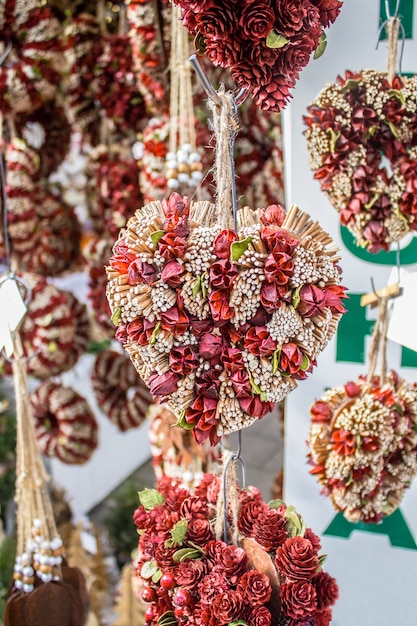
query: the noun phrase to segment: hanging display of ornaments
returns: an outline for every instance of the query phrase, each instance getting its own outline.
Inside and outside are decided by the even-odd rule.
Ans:
[[[60,79],[62,52],[59,22],[43,0],[33,0],[29,3],[12,0],[4,0],[0,8],[0,54],[2,61],[0,68],[0,110],[3,115],[31,112],[55,96]]]
[[[339,212],[341,223],[351,231],[359,245],[374,253],[389,249],[390,243],[400,241],[406,234],[417,229],[416,193],[414,187],[414,180],[417,167],[417,150],[414,131],[417,120],[417,78],[395,76],[390,80],[386,72],[371,70],[362,70],[358,72],[347,72],[325,87],[309,107],[304,120],[307,126],[306,136],[311,168],[334,208]]]
[[[269,505],[263,502],[260,492],[256,488],[236,489],[233,507],[229,501],[227,508],[228,527],[225,536],[215,528],[216,516],[223,520],[219,497],[221,479],[207,473],[192,492],[167,478],[161,480],[157,490],[148,489],[139,493],[140,505],[133,515],[140,537],[137,573],[142,582],[142,598],[149,605],[144,616],[147,625],[189,623],[204,626],[235,623],[250,626],[306,625],[329,626],[332,615],[331,607],[338,599],[338,587],[335,579],[321,569],[325,558],[320,553],[320,540],[304,522],[292,506],[287,506],[281,501],[273,501]]]
[[[86,463],[90,458],[98,444],[98,424],[86,400],[71,388],[63,386],[50,380],[45,380],[30,397],[34,420],[36,438],[43,454],[57,458],[65,464],[76,464],[80,465]]]
[[[203,50],[213,64],[230,70],[233,79],[238,86],[249,90],[256,104],[265,110],[277,111],[285,107],[301,71],[308,63],[313,52],[317,51],[316,56],[324,49],[325,43],[324,29],[334,22],[340,11],[342,4],[341,0],[323,0],[296,2],[289,0],[275,0],[269,3],[259,0],[243,2],[211,0],[207,2],[190,2],[186,0],[174,0],[182,9],[183,24],[196,39],[198,48]]]
[[[116,335],[128,352],[134,365],[154,396],[166,401],[184,427],[192,428],[198,443],[209,437],[214,444],[220,436],[249,425],[273,409],[274,405],[296,387],[298,380],[306,378],[318,356],[334,333],[343,309],[344,289],[341,285],[337,251],[330,237],[311,218],[294,206],[287,214],[277,204],[255,212],[247,207],[237,213],[237,230],[230,228],[226,210],[226,223],[219,221],[215,206],[207,202],[191,202],[175,193],[166,200],[149,204],[138,210],[115,245],[107,272],[109,281],[107,291],[114,322],[118,327]]]
[[[89,276],[87,296],[90,303],[93,316],[102,331],[111,339],[114,335],[114,325],[111,320],[111,311],[106,296],[107,281],[105,267],[112,250],[112,243],[109,243],[104,237],[91,242],[84,251],[84,256],[88,265],[88,272]]]
[[[26,273],[22,276],[32,289],[32,299],[28,307],[28,311],[22,326],[21,331],[23,348],[25,357],[29,357],[27,363],[28,374],[41,379],[45,379],[58,374],[71,368],[85,350],[88,339],[88,321],[86,309],[71,293],[59,290],[56,286],[47,282],[45,278]]]
[[[406,490],[417,473],[417,387],[399,378],[395,372],[390,372],[388,379],[383,385],[377,375],[369,383],[365,377],[330,389],[311,407],[311,421],[309,437],[311,472],[323,486],[323,493],[329,496],[335,508],[343,513],[348,520],[354,522],[362,521],[376,523],[397,509]]]
[[[138,377],[135,370],[127,356],[112,350],[107,349],[100,352],[96,357],[91,374],[92,385],[98,406],[109,419],[123,432],[141,425],[145,419],[149,407],[152,402],[152,398],[143,382]]]

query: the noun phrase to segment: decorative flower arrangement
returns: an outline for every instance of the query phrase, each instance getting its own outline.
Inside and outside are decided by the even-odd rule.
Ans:
[[[105,414],[122,432],[140,426],[144,421],[152,399],[144,384],[138,377],[135,370],[127,356],[109,349],[100,352],[96,357],[91,374],[91,379],[95,397],[99,407]]]
[[[324,36],[323,29],[333,23],[339,14],[342,2],[338,0],[276,0],[266,3],[262,0],[243,2],[208,0],[201,2],[185,0],[174,0],[182,8],[183,24],[197,40],[207,56],[214,65],[230,69],[232,77],[238,86],[249,89],[256,104],[265,110],[279,110],[285,106],[291,96],[290,91],[294,86],[301,70],[307,65],[313,52],[320,46],[324,47]]]
[[[48,6],[41,0],[33,0],[30,4],[8,0],[4,0],[0,9],[0,54],[2,58],[0,69],[0,110],[3,115],[31,112],[46,101],[54,97],[60,77],[59,70],[62,51],[60,37],[60,25]]]
[[[220,479],[207,473],[193,492],[165,478],[159,482],[158,490],[146,490],[139,493],[140,505],[133,515],[140,536],[137,572],[143,583],[142,597],[148,604],[144,619],[148,625],[165,624],[175,625],[188,624],[207,626],[238,624],[244,626],[267,626],[281,624],[288,626],[328,626],[332,615],[331,607],[338,599],[338,587],[335,579],[321,569],[325,556],[319,555],[320,540],[291,506],[287,506],[281,501],[263,502],[260,492],[254,487],[238,491],[238,544],[228,544],[215,537],[213,530]]]
[[[89,184],[89,199],[88,206],[92,227],[95,233],[105,236],[114,241],[118,233],[142,202],[143,198],[138,183],[138,168],[135,160],[125,158],[123,154],[119,153],[116,145],[113,151],[104,145],[98,145],[92,151],[86,168],[91,177]]]
[[[344,288],[340,284],[340,267],[331,238],[305,214],[295,206],[286,214],[280,205],[271,205],[265,210],[253,211],[246,207],[237,213],[237,231],[219,226],[216,207],[208,202],[191,203],[174,192],[167,201],[151,203],[138,210],[116,242],[107,272],[108,281],[107,293],[114,323],[118,326],[116,336],[129,354],[135,367],[155,398],[166,401],[178,418],[179,425],[192,430],[199,444],[209,438],[214,445],[220,436],[249,425],[269,412],[312,370],[317,356],[335,332],[343,308]]]
[[[417,121],[417,79],[395,76],[390,82],[387,73],[374,70],[362,70],[356,73],[348,71],[334,82],[327,85],[308,108],[308,114],[304,119],[307,126],[306,135],[311,167],[334,208],[340,213],[341,223],[349,229],[355,237],[357,244],[374,253],[389,249],[390,243],[399,241],[411,230],[417,230],[415,173],[417,166],[417,148],[415,138],[415,129]]]
[[[35,432],[38,443],[43,454],[54,457],[67,464],[83,464],[87,462],[98,445],[98,425],[93,413],[86,400],[71,388],[63,386],[50,380],[44,380],[30,397],[35,425]]]
[[[323,486],[323,493],[329,496],[334,507],[343,513],[348,520],[354,522],[362,521],[376,523],[397,509],[405,491],[417,473],[417,388],[397,376],[392,370],[386,383],[382,386],[378,375],[369,382],[362,376],[355,382],[350,381],[343,386],[331,388],[311,407],[311,420],[309,438],[311,472]]]
[[[28,306],[28,310],[20,331],[23,345],[24,355],[28,357],[27,364],[28,374],[41,379],[49,378],[71,368],[86,349],[88,343],[89,329],[87,310],[71,293],[59,290],[55,285],[48,283],[46,279],[35,275],[25,273],[21,275],[32,288],[32,298]],[[10,373],[10,367],[7,363],[7,372]]]
[[[155,405],[151,415],[151,421],[149,431],[149,438],[152,457],[152,464],[157,480],[165,476],[188,488],[192,488],[201,481],[203,474],[211,471],[212,466],[219,458],[217,451],[207,445],[198,445],[191,433],[184,429],[173,428],[176,423],[177,419],[170,409],[165,405]]]

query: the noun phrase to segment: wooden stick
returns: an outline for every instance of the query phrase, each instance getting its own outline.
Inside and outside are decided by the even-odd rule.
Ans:
[[[394,283],[394,284],[386,286],[374,292],[371,292],[362,296],[360,302],[360,306],[365,306],[369,305],[372,307],[376,306],[380,298],[385,296],[389,298],[393,298],[398,296],[402,293],[402,289],[398,283]]]

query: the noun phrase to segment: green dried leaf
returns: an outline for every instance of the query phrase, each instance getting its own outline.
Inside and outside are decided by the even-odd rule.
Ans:
[[[399,132],[397,128],[391,121],[388,121],[386,122],[392,134],[395,138],[398,138],[399,136]]]
[[[366,131],[365,135],[365,139],[367,140],[375,135],[378,129],[379,131],[379,126],[375,125],[373,125]]]
[[[275,375],[278,370],[279,366],[280,356],[281,352],[281,348],[278,349],[273,352],[272,365],[273,375]]]
[[[341,135],[341,131],[335,131],[331,128],[330,128],[326,130],[330,135],[330,143],[329,147],[331,152],[335,152],[336,146],[338,140]]]
[[[404,95],[400,90],[392,89],[391,89],[386,92],[389,97],[393,97],[397,98],[400,103],[404,106],[406,102],[406,100]]]
[[[355,438],[356,448],[359,450],[361,448],[362,440],[360,435],[358,434],[357,433]]]
[[[182,519],[177,522],[172,529],[171,532],[172,541],[177,545],[182,545],[184,541],[188,528],[188,519]]]
[[[306,371],[310,366],[310,360],[307,355],[303,354],[302,363],[301,361],[300,370],[302,371]]]
[[[188,559],[199,559],[204,552],[200,549],[190,548],[183,548],[176,551],[173,555],[173,561],[179,563],[184,561]]]
[[[251,386],[251,390],[254,395],[261,395],[262,393],[262,392],[259,386],[254,381],[253,377],[249,372],[249,377]]]
[[[254,237],[250,236],[245,239],[231,243],[231,247],[230,258],[232,262],[236,262],[240,257],[248,248]]]
[[[198,33],[195,38],[194,40],[194,44],[196,52],[200,55],[204,55],[206,51],[206,44],[203,35],[200,33]]]
[[[155,231],[150,235],[152,242],[156,245],[158,245],[160,239],[164,236],[165,232],[164,230],[158,230],[160,231]]]
[[[177,620],[173,611],[168,611],[159,617],[158,622],[157,621],[158,626],[171,626],[176,625],[178,624]]]
[[[290,40],[285,37],[284,36],[277,33],[273,30],[271,30],[266,39],[266,46],[269,48],[278,49],[276,48],[281,48],[288,44]]]
[[[152,577],[152,581],[156,584],[158,583],[161,578],[163,573],[161,569],[158,568],[158,569]]]
[[[177,423],[173,426],[178,426],[186,430],[191,430],[193,429],[195,425],[194,424],[190,424],[186,421],[185,416],[185,410],[183,410],[180,414]]]
[[[117,307],[114,311],[111,317],[111,320],[115,326],[116,326],[120,325],[121,321],[121,315],[122,311],[121,307]]]
[[[207,296],[207,288],[204,280],[204,276],[202,274],[201,276],[201,289],[203,297],[204,298],[208,297]]]
[[[202,279],[201,275],[199,276],[198,276],[196,281],[194,284],[192,291],[193,298],[195,299],[200,291],[201,291],[201,285]]]
[[[396,412],[401,416],[404,414],[404,408],[402,404],[398,402],[396,402],[389,408],[392,410]]]
[[[291,303],[294,308],[297,309],[299,305],[301,300],[300,296],[300,292],[303,286],[304,285],[301,285],[295,289],[293,294],[292,301]]]
[[[321,570],[327,558],[327,555],[323,554],[324,555],[319,555],[318,559],[319,561],[319,565],[317,569],[316,573],[319,573]]]
[[[234,621],[229,623],[228,626],[248,626],[248,623],[246,621],[242,620],[237,620],[239,621]]]
[[[58,344],[54,341],[52,341],[48,343],[47,348],[50,353],[56,353],[58,349]]]
[[[379,194],[374,194],[370,201],[366,204],[364,206],[365,209],[371,209],[375,203],[378,199],[379,198]]]
[[[294,506],[289,504],[286,511],[284,516],[287,520],[287,529],[291,537],[292,536],[299,536],[302,529],[302,524],[299,516]]]
[[[269,508],[272,509],[276,510],[277,509],[281,506],[284,505],[285,507],[285,503],[283,500],[279,499],[273,499],[275,500],[271,500],[268,504]]]
[[[320,37],[318,46],[317,47],[314,53],[313,58],[315,60],[319,59],[324,53],[326,49],[327,45],[327,38],[325,32],[323,31]]]
[[[91,341],[88,345],[87,352],[90,354],[95,354],[100,352],[110,347],[111,345],[111,341],[109,340],[104,340],[102,341]]]
[[[345,484],[346,487],[353,483],[353,473],[351,470],[349,473],[346,481]]]
[[[141,577],[145,579],[149,579],[156,574],[159,568],[158,567],[156,561],[149,561],[144,563],[141,569]]]
[[[345,92],[351,90],[356,90],[358,87],[359,82],[353,79],[348,79],[345,84],[345,85],[342,90],[342,92]]]
[[[163,504],[165,500],[164,499],[163,495],[154,489],[149,489],[147,488],[142,491],[138,492],[140,504],[144,507],[146,511],[151,511],[157,506]]]
[[[150,345],[154,345],[156,343],[157,339],[157,337],[161,329],[161,323],[159,320],[155,327],[151,336],[150,343]]]

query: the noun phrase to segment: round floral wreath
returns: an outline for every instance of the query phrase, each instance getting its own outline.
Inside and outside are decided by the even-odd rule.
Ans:
[[[411,230],[417,230],[417,187],[415,182],[417,169],[417,78],[394,77],[390,82],[385,71],[363,70],[356,73],[348,71],[334,82],[327,85],[309,107],[304,120],[308,128],[305,132],[310,160],[310,167],[334,207],[340,214],[341,223],[351,231],[359,245],[374,253],[389,249],[390,244],[399,240]]]
[[[309,437],[311,472],[323,486],[323,493],[329,496],[335,508],[343,513],[349,521],[380,522],[383,516],[390,515],[399,506],[404,492],[417,472],[417,388],[398,377],[395,372],[391,372],[387,383],[381,386],[379,376],[374,377],[370,384],[363,378],[329,390],[311,407],[311,421]]]
[[[340,271],[330,237],[295,206],[287,214],[279,204],[254,212],[247,207],[239,212],[237,231],[216,226],[216,207],[208,202],[191,203],[175,193],[162,203],[154,202],[138,210],[121,233],[109,263],[107,293],[114,323],[118,326],[116,336],[128,352],[135,367],[155,397],[167,401],[183,427],[191,429],[199,443],[209,438],[214,445],[220,436],[249,425],[272,410],[276,402],[284,398],[311,370],[318,354],[328,343],[344,310],[341,301],[345,296],[340,281]]]
[[[185,624],[207,626],[225,626],[232,623],[247,626],[328,626],[332,616],[331,607],[338,599],[338,587],[335,579],[321,569],[325,557],[319,555],[320,540],[304,522],[292,506],[287,506],[281,501],[263,502],[259,490],[253,487],[238,491],[238,530],[240,534],[239,545],[228,544],[214,536],[213,527],[220,479],[208,473],[192,492],[165,478],[159,482],[158,490],[146,490],[139,493],[140,505],[133,517],[140,536],[137,572],[143,583],[142,597],[149,605],[145,613],[145,620],[148,625],[165,624],[175,626]]]
[[[257,0],[246,2],[207,0],[174,0],[182,9],[184,24],[192,35],[201,38],[204,50],[213,64],[225,68],[230,68],[233,79],[241,87],[249,89],[257,105],[266,110],[278,110],[284,107],[291,96],[290,92],[299,76],[299,72],[307,65],[312,54],[324,39],[323,30],[336,20],[342,4],[339,0],[275,0],[268,2]]]
[[[69,464],[83,464],[87,462],[98,445],[98,425],[93,413],[86,400],[71,388],[65,387],[50,380],[45,380],[31,396],[31,403],[34,417],[36,438],[43,454],[56,457],[64,463]]]

